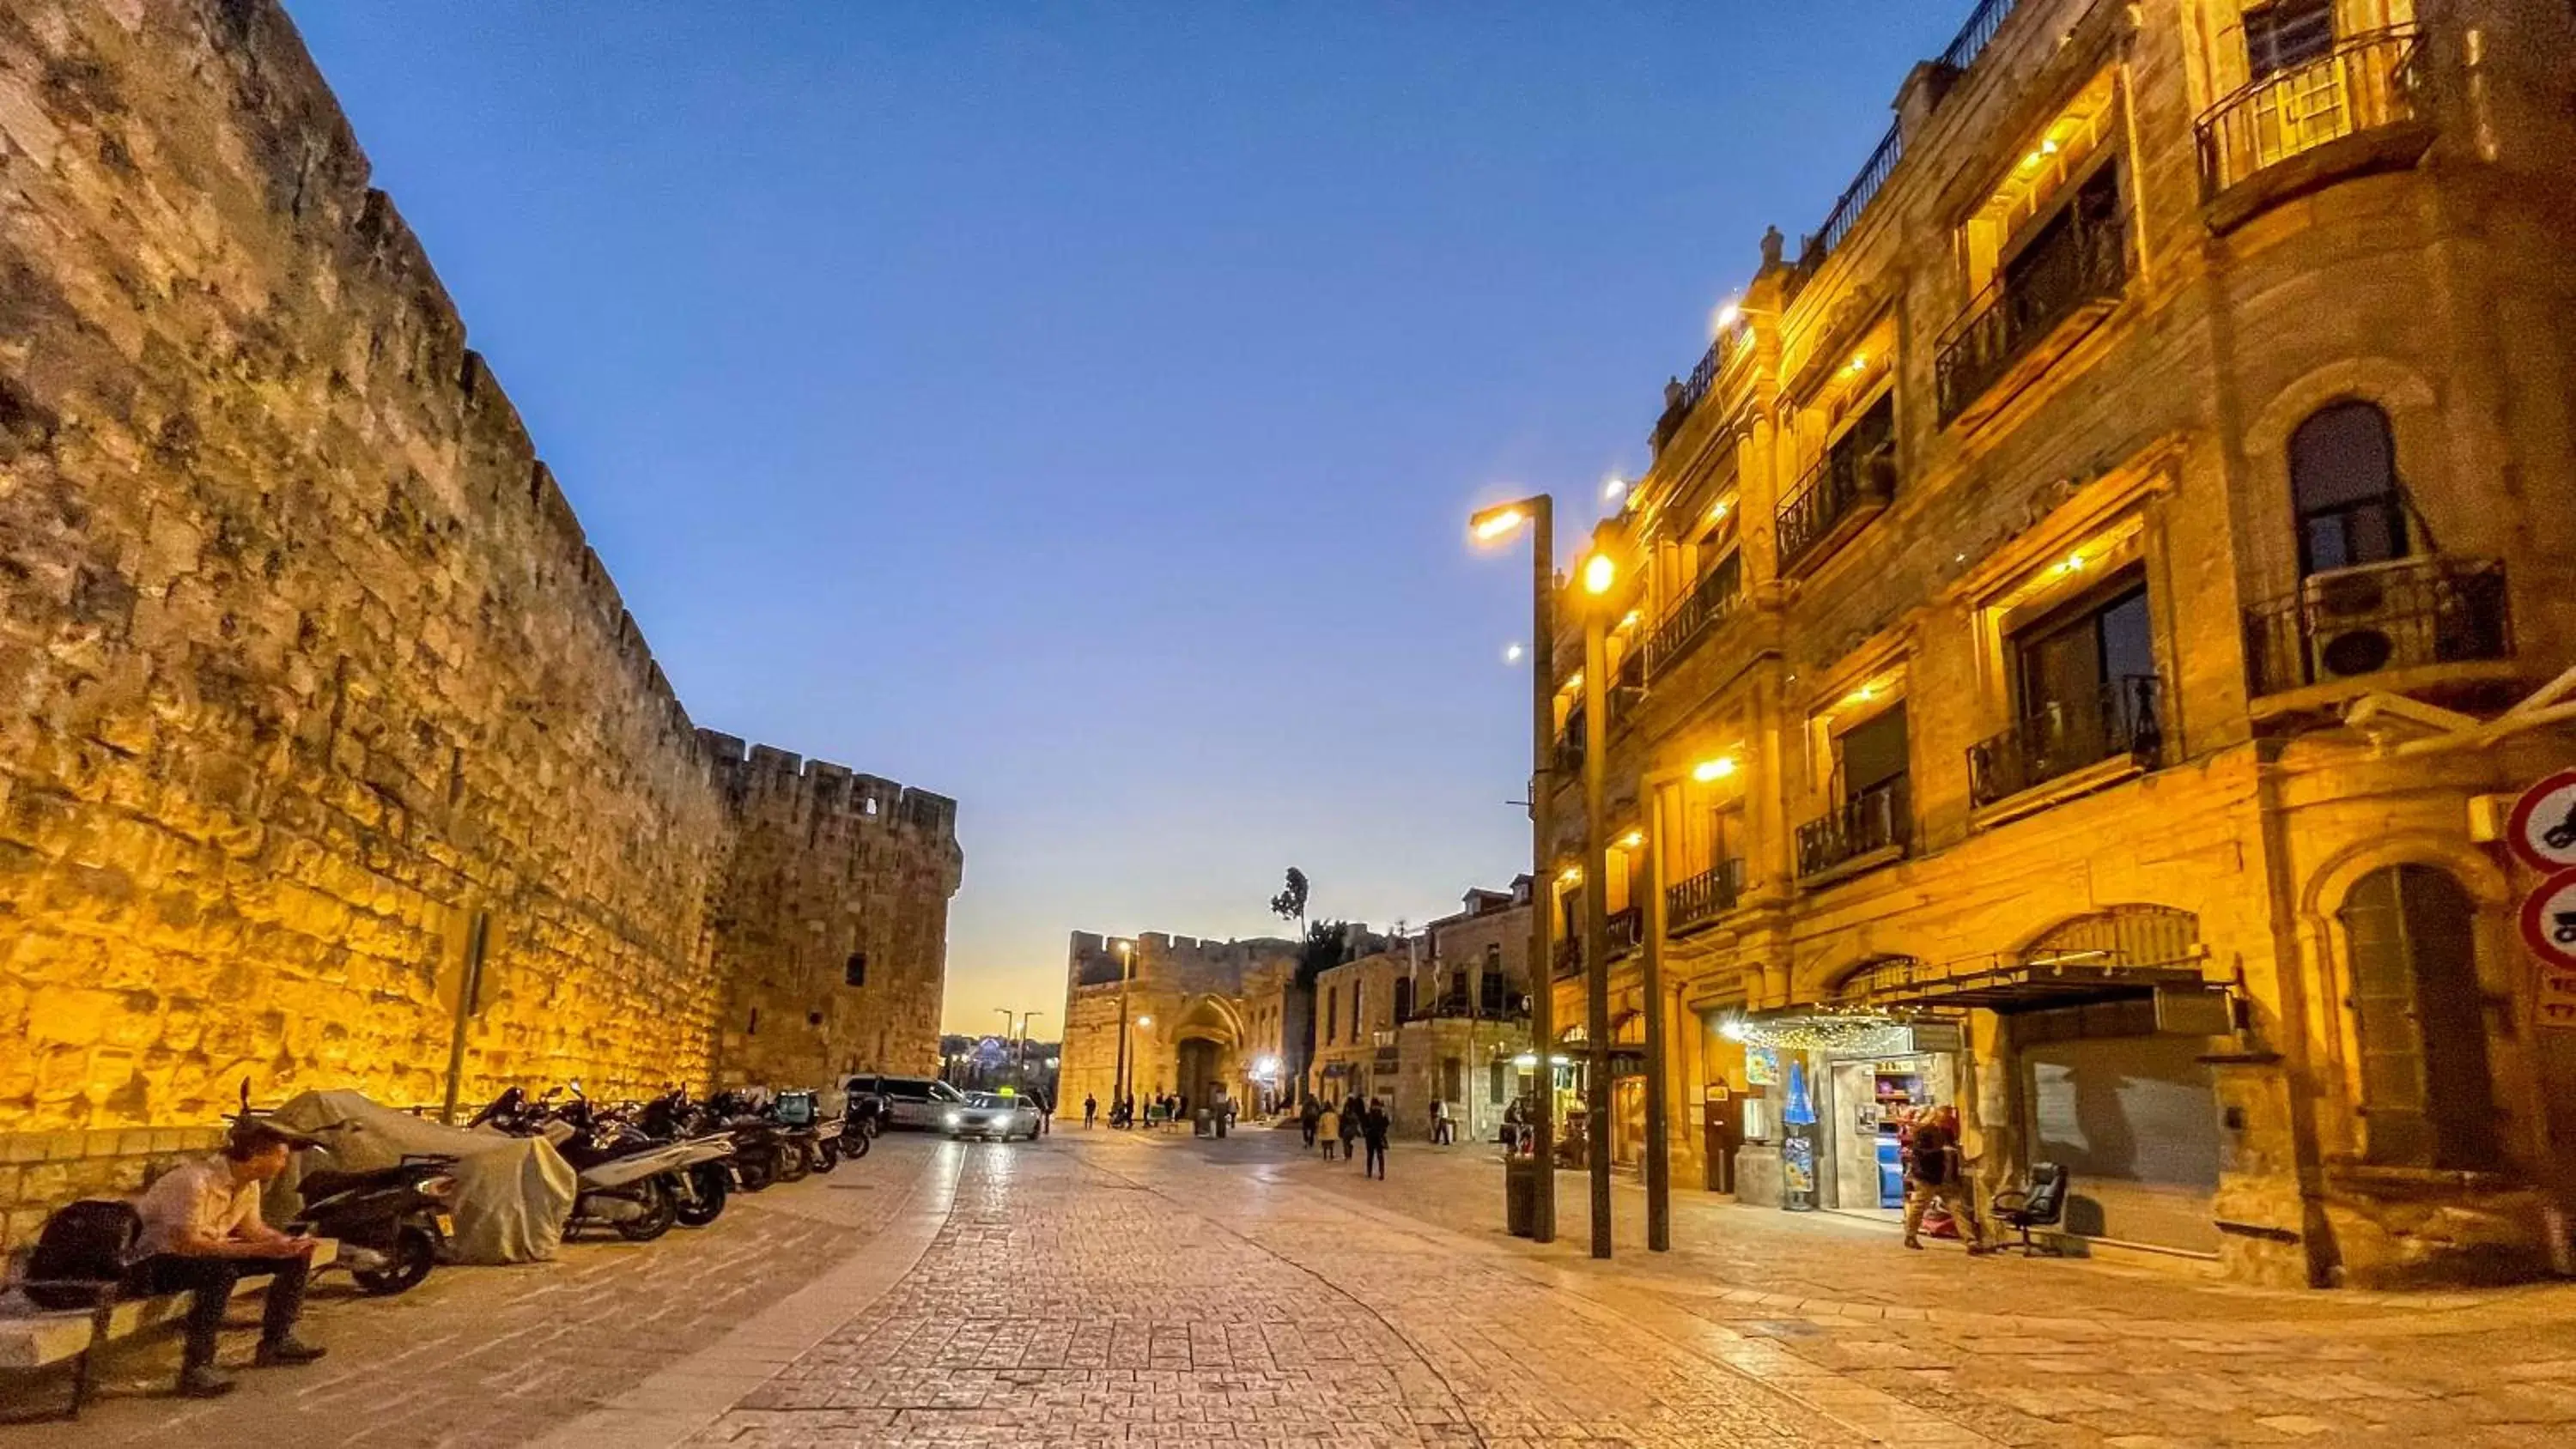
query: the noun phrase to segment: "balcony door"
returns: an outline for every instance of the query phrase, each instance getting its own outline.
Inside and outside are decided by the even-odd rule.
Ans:
[[[1837,773],[1842,782],[1840,794],[1843,802],[1862,799],[1890,788],[1904,779],[1909,772],[1909,746],[1905,703],[1900,699],[1869,719],[1838,735],[1835,740]]]
[[[2014,636],[2015,680],[2019,718],[2044,764],[2057,765],[2050,773],[2103,759],[2132,742],[2157,674],[2146,589],[2142,580],[2132,572],[2048,615]]]

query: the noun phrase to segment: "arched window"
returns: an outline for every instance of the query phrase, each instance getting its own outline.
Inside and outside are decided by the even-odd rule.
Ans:
[[[2477,976],[2473,901],[2454,877],[2435,867],[2409,864],[2380,869],[2355,883],[2340,913],[2349,945],[2360,1049],[2367,1159],[2377,1163],[2453,1169],[2478,1169],[2493,1166],[2499,1153],[2488,1065],[2483,999]]]
[[[2393,435],[2386,413],[2370,402],[2348,399],[2327,405],[2308,416],[2290,436],[2289,458],[2292,493],[2298,515],[2301,575],[2404,557],[2410,552],[2405,514],[2394,462]]]

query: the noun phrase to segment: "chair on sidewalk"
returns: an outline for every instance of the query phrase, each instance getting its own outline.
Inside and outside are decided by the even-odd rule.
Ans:
[[[2032,1239],[2033,1228],[2053,1228],[2062,1224],[2069,1181],[2067,1171],[2057,1163],[2037,1163],[2032,1166],[2028,1188],[1997,1193],[1991,1203],[1991,1213],[1997,1220],[2020,1231],[2017,1246],[2026,1256],[2043,1250],[2055,1256],[2059,1250],[2052,1246],[2044,1247]]]

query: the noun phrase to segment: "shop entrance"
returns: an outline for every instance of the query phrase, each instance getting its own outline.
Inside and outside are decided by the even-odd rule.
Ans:
[[[1819,1191],[1822,1204],[1834,1210],[1894,1221],[1901,1218],[1904,1192],[1901,1146],[1905,1128],[1937,1106],[1956,1106],[1955,1056],[1948,1052],[1899,1052],[1855,1058],[1828,1058],[1825,1112],[1821,1113],[1830,1134],[1829,1168]]]

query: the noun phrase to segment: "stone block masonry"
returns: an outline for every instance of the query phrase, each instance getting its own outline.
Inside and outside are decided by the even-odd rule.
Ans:
[[[24,0],[0,9],[0,1135],[85,1133],[82,1160],[149,1154],[92,1151],[99,1133],[206,1128],[246,1079],[263,1100],[309,1087],[354,1086],[398,1104],[440,1100],[473,939],[483,946],[458,1095],[579,1076],[599,1094],[934,1058],[948,899],[961,869],[949,800],[696,729],[430,267],[274,0],[140,5]],[[18,1171],[0,1213],[60,1195]]]

